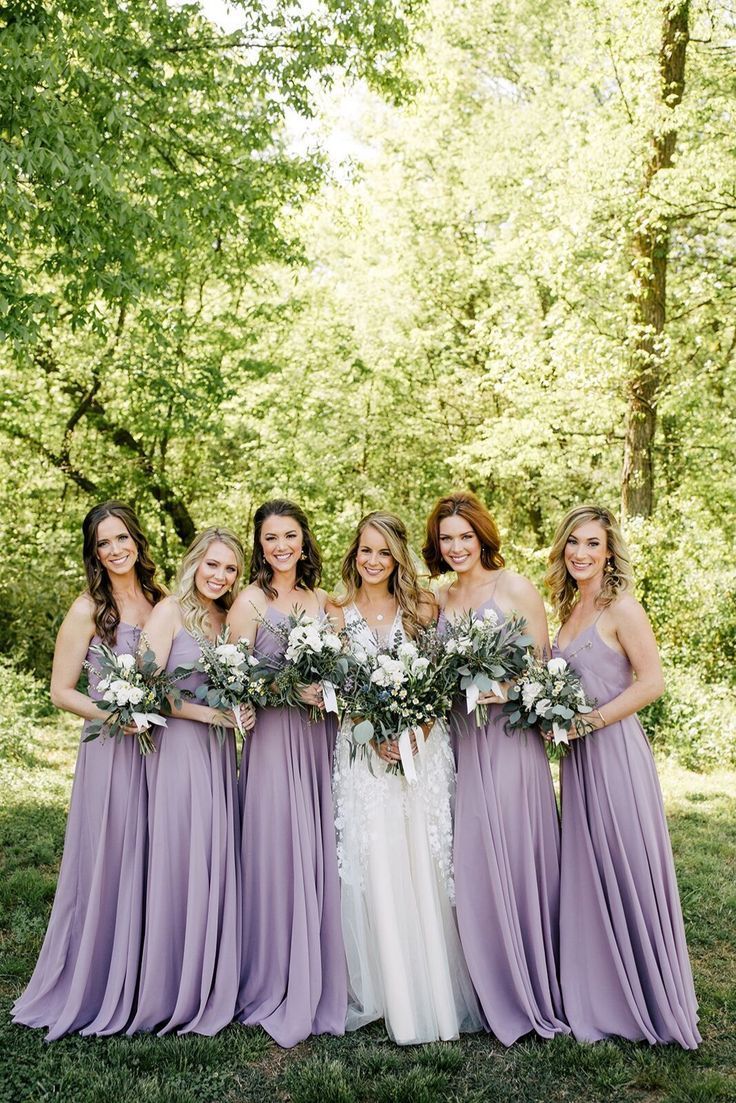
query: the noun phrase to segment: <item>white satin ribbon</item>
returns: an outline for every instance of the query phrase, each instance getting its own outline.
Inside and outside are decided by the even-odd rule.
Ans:
[[[335,689],[332,683],[328,680],[323,680],[321,683],[325,712],[338,714],[338,708]]]
[[[157,714],[150,714],[133,712],[132,719],[138,731],[144,730],[148,728],[152,725],[167,727],[165,718]]]
[[[414,733],[416,741],[417,752],[421,758],[425,749],[424,744],[425,740],[423,730],[418,726],[412,729],[405,729],[401,734],[398,741],[400,756],[405,778],[411,784],[416,784],[417,776],[414,761],[414,757],[411,744],[411,734]]]
[[[476,708],[480,694],[480,689],[475,683],[471,683],[466,690],[466,698],[467,714],[469,714]],[[489,692],[501,698],[504,698],[504,692],[500,684],[496,681],[492,681]]]
[[[553,738],[555,746],[564,743],[565,745],[569,745],[569,738],[566,729],[562,727],[553,721]]]

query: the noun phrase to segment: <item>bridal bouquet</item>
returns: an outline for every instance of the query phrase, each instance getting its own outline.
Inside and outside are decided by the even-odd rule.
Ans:
[[[182,697],[175,684],[182,675],[177,672],[167,674],[158,670],[155,654],[148,648],[137,657],[130,654],[117,654],[109,647],[100,643],[89,649],[99,658],[99,669],[86,661],[85,667],[89,673],[98,677],[97,687],[102,696],[96,705],[110,715],[108,719],[88,722],[84,742],[94,740],[106,731],[119,740],[123,738],[125,727],[135,726],[140,753],[144,755],[156,750],[148,728],[153,725],[166,727],[166,716],[171,714],[170,698],[179,703]]]
[[[261,623],[284,643],[284,663],[274,678],[275,703],[288,707],[307,707],[300,695],[300,688],[317,682],[321,684],[326,712],[338,713],[336,689],[342,684],[350,669],[351,659],[345,649],[346,639],[344,635],[336,633],[329,619],[325,617],[317,619],[294,609],[285,623],[275,624],[263,618]],[[322,711],[314,705],[309,705],[309,718],[314,721],[321,719]]]
[[[501,623],[494,610],[486,609],[481,620],[471,611],[448,623],[445,639],[445,651],[453,663],[460,690],[465,691],[467,713],[474,711],[477,727],[483,726],[487,719],[487,705],[477,703],[481,693],[493,693],[499,696],[505,696],[500,683],[518,678],[526,670],[526,658],[534,641],[527,631],[526,620],[514,612]]]
[[[506,727],[509,732],[536,727],[545,738],[548,756],[553,760],[559,759],[569,752],[569,737],[573,724],[578,735],[586,735],[593,727],[584,717],[596,708],[586,695],[577,672],[561,657],[543,660],[529,656],[524,674],[509,688],[508,699],[502,710],[508,717]]]
[[[452,702],[452,677],[444,657],[442,642],[434,629],[425,629],[416,639],[373,654],[363,650],[356,656],[357,666],[344,685],[341,700],[342,708],[356,719],[351,736],[353,761],[359,748],[373,739],[379,742],[398,741],[402,762],[389,765],[386,771],[405,774],[409,781],[416,780],[410,736],[415,736],[418,753],[422,752],[424,744],[423,725],[432,723],[447,712]]]
[[[196,700],[220,711],[232,711],[240,734],[244,735],[240,713],[240,706],[250,704],[263,706],[269,702],[269,688],[275,672],[251,654],[246,638],[235,643],[229,642],[229,629],[225,627],[214,643],[204,638],[198,638],[200,656],[199,661],[177,668],[176,674],[180,675],[198,672],[206,674],[207,682],[196,689],[194,695]],[[223,726],[215,724],[212,728],[220,743],[224,742],[227,732]]]

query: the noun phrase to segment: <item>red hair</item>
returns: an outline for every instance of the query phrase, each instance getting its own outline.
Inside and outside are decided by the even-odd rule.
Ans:
[[[460,516],[469,523],[481,543],[481,564],[487,570],[501,569],[505,563],[504,557],[500,554],[500,535],[497,525],[487,508],[473,492],[460,490],[438,500],[427,521],[426,538],[422,551],[424,559],[432,577],[451,571],[451,567],[443,558],[440,546],[440,522],[450,516]]]

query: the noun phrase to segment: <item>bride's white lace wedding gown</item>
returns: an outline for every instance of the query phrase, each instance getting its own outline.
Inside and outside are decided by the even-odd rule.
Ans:
[[[453,909],[452,816],[455,776],[447,728],[437,723],[426,741],[423,754],[415,756],[416,783],[386,771],[386,763],[368,746],[350,762],[350,720],[345,721],[337,739],[334,770],[334,789],[343,930],[349,977],[348,1031],[383,1017],[390,1037],[399,1045],[457,1038],[460,1031],[480,1030],[481,1017],[462,953]],[[359,645],[376,651],[379,641],[354,605],[345,608],[346,624]],[[398,614],[380,646],[404,637]]]

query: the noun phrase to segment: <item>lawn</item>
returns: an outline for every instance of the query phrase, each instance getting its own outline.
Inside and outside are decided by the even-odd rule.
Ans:
[[[736,774],[724,771],[698,775],[668,763],[660,765],[701,1012],[702,1047],[696,1053],[620,1042],[581,1046],[568,1039],[524,1041],[507,1050],[486,1036],[472,1036],[460,1042],[402,1049],[392,1044],[379,1024],[342,1039],[317,1038],[284,1053],[258,1028],[230,1027],[216,1038],[66,1039],[46,1046],[41,1033],[10,1025],[8,1011],[30,975],[43,935],[53,896],[78,733],[74,722],[54,721],[34,729],[33,738],[11,763],[0,764],[0,953],[0,1103],[40,1103],[47,1100],[80,1103],[277,1103],[438,1103],[442,1101],[489,1101],[611,1103],[621,1100],[649,1103],[736,1103]]]

